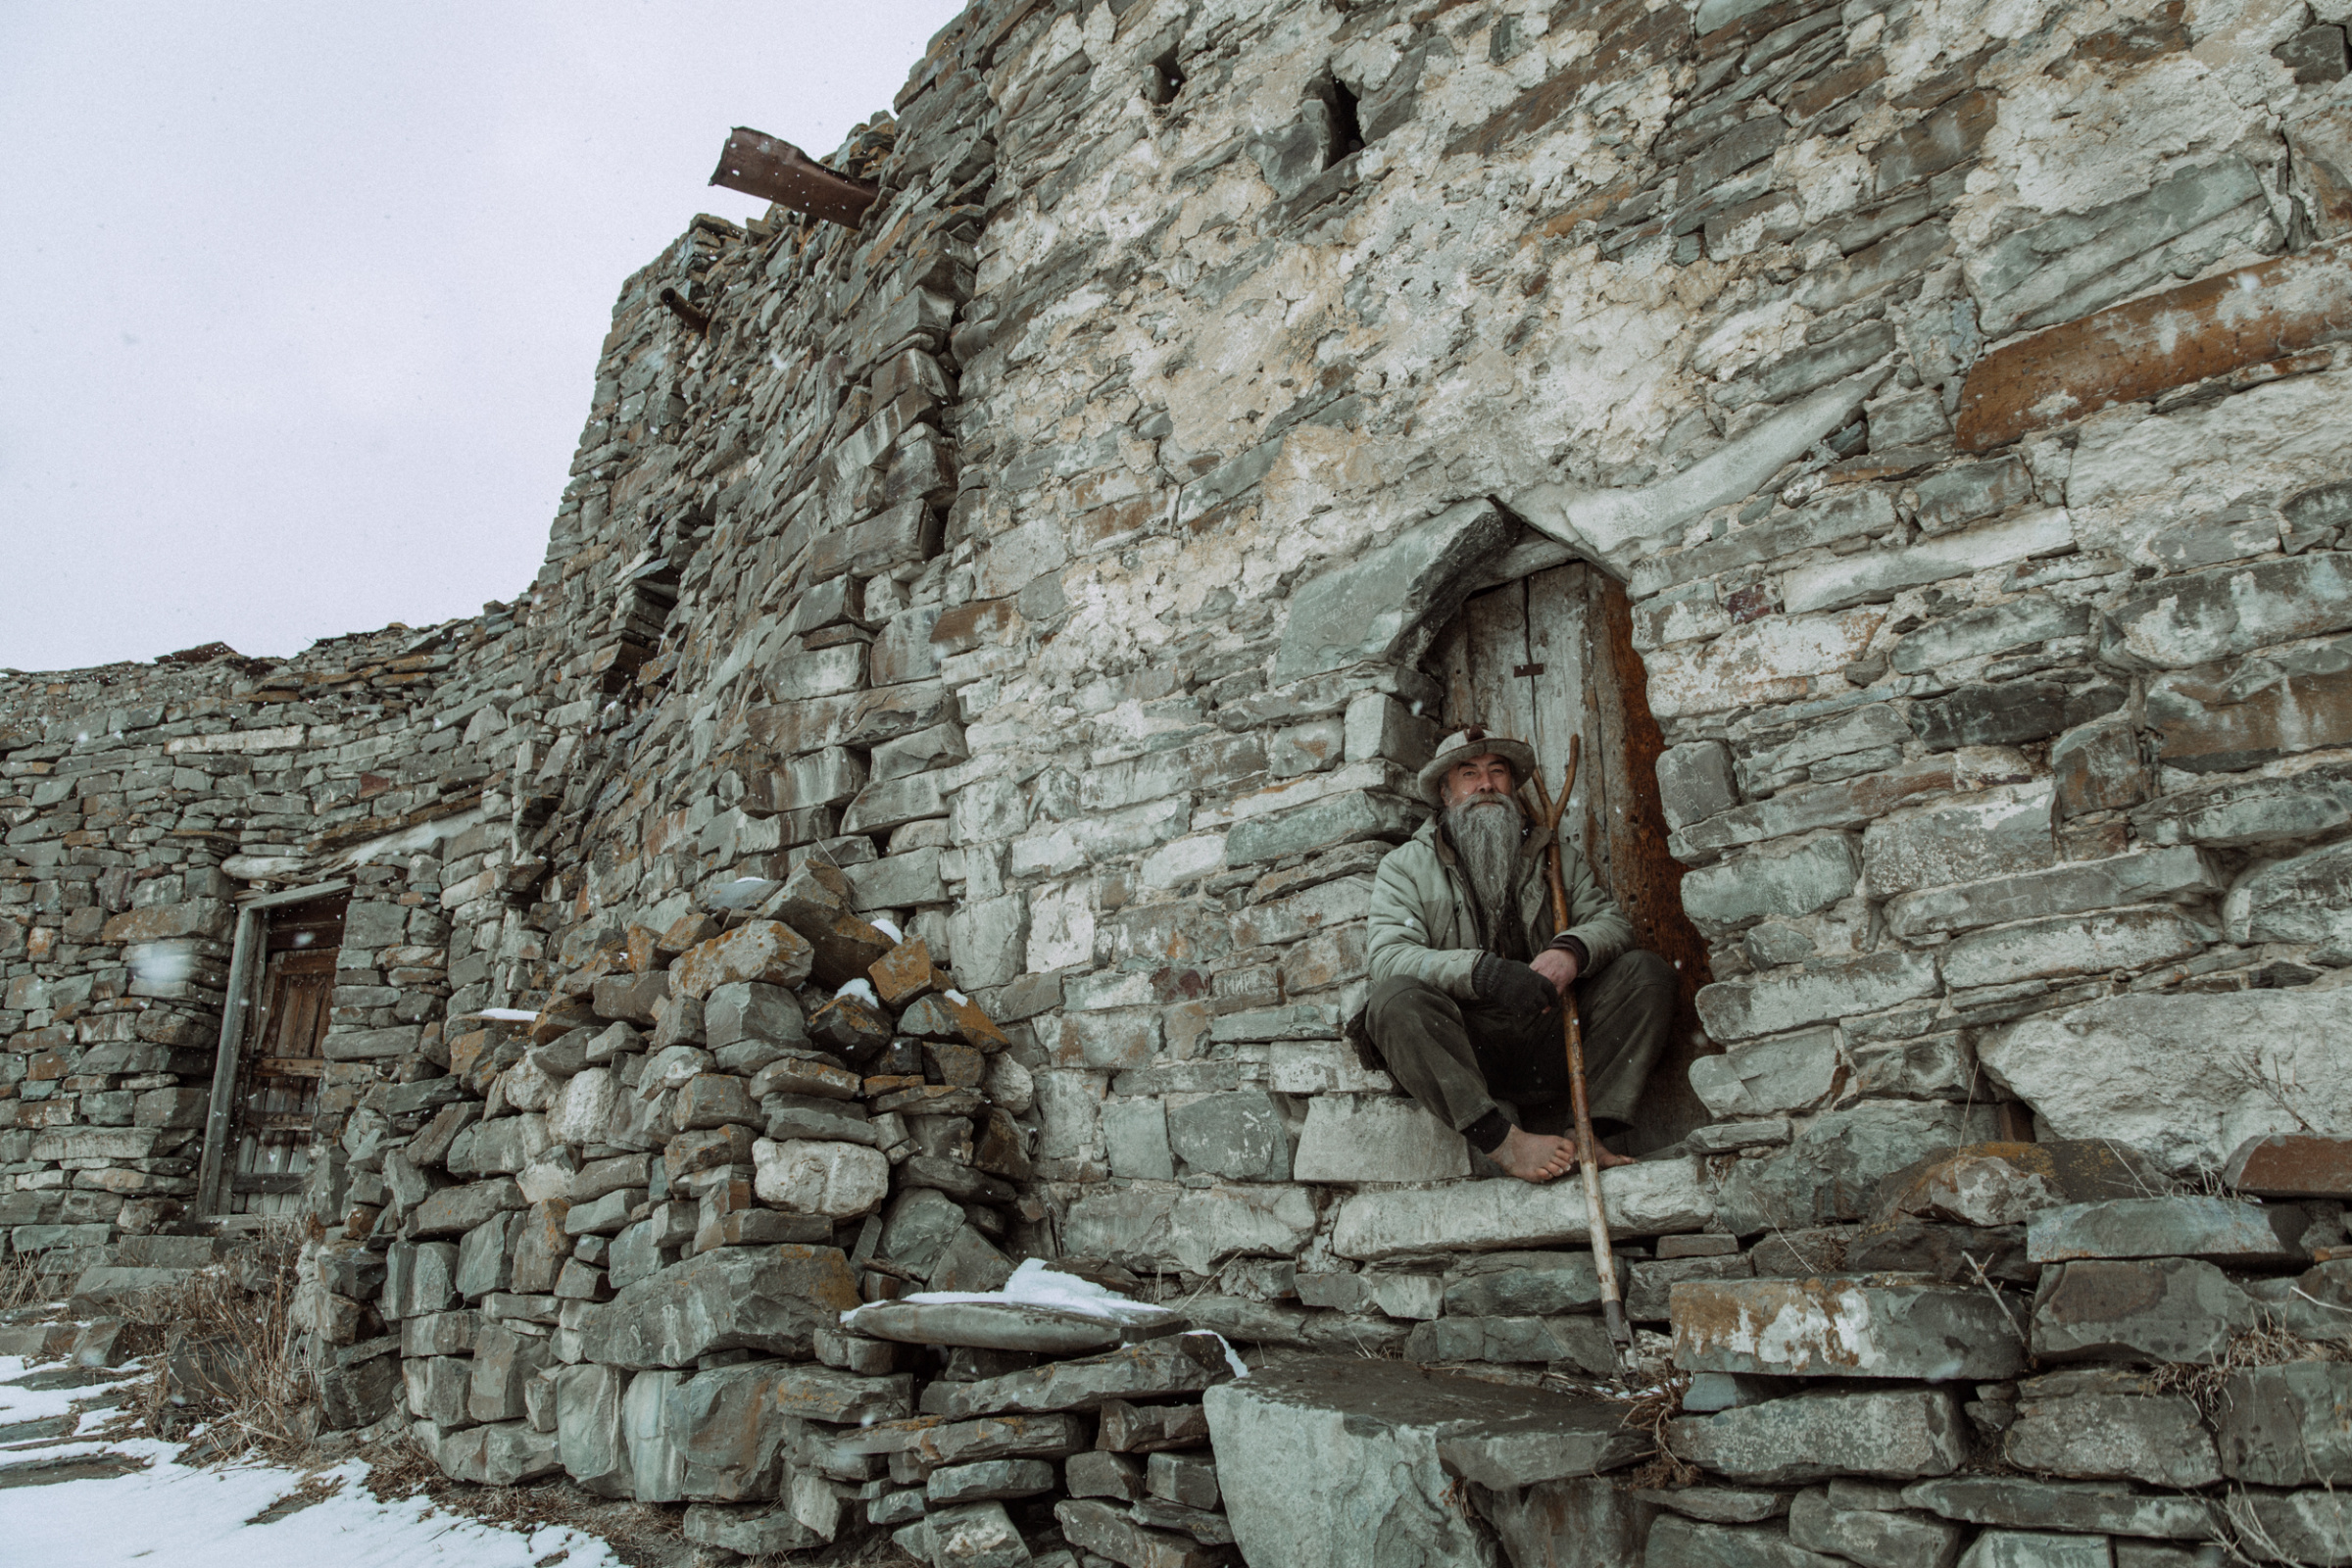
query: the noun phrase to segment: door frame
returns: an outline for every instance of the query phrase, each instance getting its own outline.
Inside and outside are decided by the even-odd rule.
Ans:
[[[198,1217],[220,1214],[220,1188],[226,1156],[226,1142],[241,1050],[261,964],[269,909],[350,891],[354,885],[347,877],[276,892],[248,894],[240,897],[227,988],[217,1050],[196,1196]]]
[[[1589,867],[1633,922],[1639,943],[1669,960],[1678,978],[1675,1016],[1669,1040],[1645,1086],[1629,1152],[1639,1153],[1669,1146],[1709,1118],[1688,1081],[1688,1068],[1697,1055],[1715,1054],[1694,1009],[1695,992],[1710,980],[1709,950],[1683,910],[1679,887],[1686,869],[1672,857],[1654,773],[1663,739],[1647,705],[1647,668],[1632,642],[1631,607],[1623,583],[1603,566],[1555,545],[1546,551],[1510,552],[1511,565],[1530,569],[1485,575],[1432,632],[1418,667],[1441,687],[1437,716],[1447,731],[1473,720],[1524,741],[1539,752],[1539,766],[1561,767],[1571,734],[1583,742],[1583,764],[1563,821]],[[1525,643],[1501,668],[1481,668],[1471,655],[1514,622]],[[1561,727],[1541,699],[1546,677],[1570,721]],[[1556,770],[1544,783],[1556,787]]]

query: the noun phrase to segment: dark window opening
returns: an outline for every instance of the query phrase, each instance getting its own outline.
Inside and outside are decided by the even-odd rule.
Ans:
[[[1148,101],[1156,106],[1163,106],[1173,101],[1185,84],[1186,77],[1172,49],[1153,61],[1146,68],[1144,92]]]
[[[1357,95],[1343,82],[1334,77],[1325,79],[1313,94],[1322,101],[1328,110],[1331,135],[1324,168],[1328,169],[1347,157],[1361,150],[1365,143],[1359,120]]]

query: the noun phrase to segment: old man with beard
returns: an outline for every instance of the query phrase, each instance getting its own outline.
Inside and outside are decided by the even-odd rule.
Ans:
[[[1569,905],[1568,929],[1554,930],[1544,843],[1516,793],[1536,765],[1531,747],[1470,727],[1446,738],[1418,779],[1440,813],[1379,864],[1372,895],[1367,941],[1372,980],[1364,1023],[1375,1048],[1402,1088],[1514,1177],[1542,1183],[1575,1168],[1574,1139],[1520,1126],[1498,1102],[1507,1101],[1525,1116],[1571,1132],[1561,1000],[1572,991],[1583,1022],[1590,1102],[1596,1140],[1624,1131],[1669,1029],[1677,995],[1672,967],[1659,956],[1633,948],[1631,926],[1563,833],[1563,870]],[[1626,1155],[1601,1150],[1602,1166],[1627,1163]]]

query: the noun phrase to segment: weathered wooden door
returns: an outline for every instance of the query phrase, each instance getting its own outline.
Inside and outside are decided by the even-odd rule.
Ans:
[[[270,909],[266,917],[266,958],[256,979],[258,992],[252,1025],[245,1033],[237,1074],[225,1205],[227,1212],[269,1215],[295,1211],[310,1168],[323,1064],[319,1047],[327,1028],[348,894],[338,893],[316,901]]]
[[[1675,1035],[1647,1087],[1634,1132],[1637,1152],[1670,1145],[1707,1117],[1688,1084],[1688,1064],[1706,1049],[1690,1000],[1707,978],[1705,946],[1682,909],[1678,888],[1685,870],[1669,855],[1654,774],[1663,740],[1646,703],[1643,668],[1631,644],[1630,611],[1622,584],[1581,563],[1545,570],[1472,598],[1434,644],[1426,665],[1444,688],[1442,718],[1448,732],[1470,721],[1533,744],[1548,789],[1555,792],[1565,768],[1570,736],[1581,736],[1583,761],[1566,820],[1594,873],[1627,912],[1640,945],[1673,961],[1683,986]]]

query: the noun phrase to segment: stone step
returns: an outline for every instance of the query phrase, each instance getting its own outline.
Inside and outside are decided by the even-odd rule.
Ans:
[[[122,1322],[115,1317],[83,1321],[67,1320],[0,1326],[0,1354],[37,1359],[64,1356],[79,1367],[112,1367],[122,1360],[120,1346]]]
[[[1756,1375],[1995,1381],[2013,1376],[2026,1364],[2022,1328],[2029,1306],[2021,1299],[2006,1303],[1989,1291],[1895,1278],[1833,1278],[1797,1280],[1693,1280],[1675,1283],[1670,1291],[1677,1366],[1685,1371]]]
[[[204,1267],[226,1258],[234,1249],[235,1243],[227,1238],[212,1236],[152,1235],[124,1236],[113,1245],[114,1263],[128,1266],[191,1269]]]
[[[1626,1404],[1603,1397],[1492,1384],[1460,1375],[1366,1358],[1303,1357],[1209,1389],[1204,1397],[1228,1518],[1246,1559],[1297,1568],[1344,1568],[1374,1561],[1395,1565],[1489,1563],[1493,1552],[1453,1500],[1466,1481],[1498,1493],[1615,1469],[1635,1461],[1648,1446],[1645,1436],[1625,1426]]]
[[[193,1268],[104,1264],[85,1269],[75,1281],[68,1306],[71,1312],[87,1315],[139,1297],[175,1288],[197,1271]]]
[[[1177,1312],[1132,1307],[1129,1321],[1007,1300],[911,1301],[871,1302],[843,1315],[843,1328],[857,1335],[909,1344],[1070,1355],[1110,1348],[1120,1344],[1182,1333],[1187,1321]]]
[[[138,1456],[109,1450],[92,1453],[32,1460],[0,1466],[0,1490],[56,1484],[79,1480],[104,1479],[144,1468],[149,1461]]]

